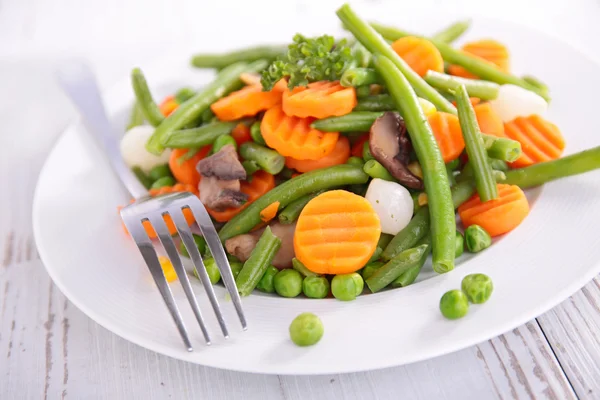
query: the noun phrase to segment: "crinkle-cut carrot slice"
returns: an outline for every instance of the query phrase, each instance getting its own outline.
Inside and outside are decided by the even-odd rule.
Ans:
[[[480,103],[482,104],[475,105],[474,109],[476,116],[477,121],[481,132],[487,134],[502,137],[504,136],[504,125],[499,115],[495,112],[490,103]]]
[[[288,90],[283,92],[282,107],[284,112],[289,116],[301,117],[302,118],[311,117],[320,119],[335,116],[340,116],[350,113],[357,104],[356,90],[352,87],[342,87],[338,81],[320,81],[308,84],[306,87],[299,86],[290,91]]]
[[[459,215],[465,228],[471,225],[478,225],[485,229],[492,237],[498,236],[508,232],[517,227],[525,218],[529,212],[529,206],[528,201],[524,193],[518,186],[514,185],[498,184],[498,198],[487,202],[482,202],[477,194],[472,197],[458,208]]]
[[[332,190],[324,193],[309,201],[298,218],[294,239],[294,246],[296,257],[311,271],[322,274],[342,274],[354,272],[363,267],[376,250],[381,230],[379,217],[370,204],[365,198],[343,190]]]
[[[465,147],[465,145],[458,117],[452,114],[441,112],[436,112],[428,118],[428,120],[445,163],[449,162],[459,157]]]
[[[510,72],[510,56],[508,50],[505,45],[497,41],[489,39],[482,40],[471,42],[464,45],[461,50],[494,65],[504,72]],[[455,65],[449,65],[448,72],[452,75],[472,79],[478,79],[478,77],[464,69],[463,67]]]
[[[439,50],[428,39],[411,36],[407,36],[397,40],[392,43],[391,47],[411,68],[415,72],[422,77],[426,75],[427,71],[432,70],[438,72],[443,72],[444,68],[444,62]]]
[[[517,141],[521,144],[522,150],[522,156],[510,165],[516,168],[528,166],[536,163],[554,160],[561,156],[565,147],[565,141],[560,131],[557,126],[537,115],[533,115],[526,117],[519,117],[509,122],[504,124],[504,136]]]
[[[222,211],[218,211],[208,208],[207,209],[208,213],[212,216],[212,218],[219,222],[226,222],[228,221],[247,207],[258,198],[275,187],[275,181],[274,176],[264,171],[261,170],[254,173],[250,182],[246,181],[242,181],[240,187],[240,191],[248,195],[248,201],[238,208],[229,208]]]
[[[333,151],[327,155],[318,160],[297,160],[290,157],[286,157],[286,167],[293,169],[302,173],[309,172],[315,170],[334,166],[346,163],[346,162],[350,156],[350,146],[348,138],[342,136],[339,138]]]
[[[311,118],[306,118],[292,117],[285,114],[281,106],[275,106],[266,112],[261,123],[261,133],[267,145],[286,157],[291,157],[300,160],[317,160],[331,153],[334,149],[338,140],[339,133],[335,132],[324,132],[311,128],[310,124],[315,120]]]
[[[246,117],[253,116],[272,107],[281,103],[282,93],[280,90],[272,90],[267,92],[263,91],[260,84],[247,86],[237,91],[233,92],[227,96],[217,101],[211,105],[211,109],[218,118],[223,121],[231,121]]]

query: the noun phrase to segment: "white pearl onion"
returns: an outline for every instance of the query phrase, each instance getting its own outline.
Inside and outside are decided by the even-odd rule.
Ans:
[[[490,101],[492,107],[504,122],[509,122],[518,117],[526,117],[533,114],[542,115],[546,112],[548,105],[546,101],[540,96],[533,92],[518,86],[510,84],[506,84],[500,86],[497,98]]]
[[[398,183],[386,181],[381,179],[373,179],[369,185],[365,197],[373,207],[380,219],[382,233],[390,234],[394,235],[407,226],[412,217],[414,207],[412,198],[408,190]]]
[[[147,173],[154,167],[168,163],[171,151],[166,149],[161,155],[157,156],[147,151],[145,145],[148,140],[155,130],[152,126],[144,125],[134,127],[127,131],[121,140],[120,145],[121,154],[125,162],[130,168],[137,166]]]

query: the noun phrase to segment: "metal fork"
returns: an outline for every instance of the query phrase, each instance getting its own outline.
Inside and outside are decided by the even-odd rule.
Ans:
[[[179,310],[164,274],[155,249],[143,226],[144,221],[150,221],[173,266],[200,327],[207,344],[211,343],[210,336],[191,285],[176,247],[165,222],[165,217],[170,216],[190,256],[196,271],[208,296],[224,337],[229,338],[228,330],[201,256],[197,248],[191,231],[183,214],[183,209],[190,209],[218,266],[223,281],[230,295],[243,329],[247,330],[247,323],[242,308],[240,298],[229,263],[215,228],[205,208],[198,198],[190,193],[177,193],[150,198],[147,191],[124,162],[120,154],[118,142],[107,117],[93,73],[85,64],[73,63],[58,71],[58,78],[62,88],[82,115],[89,132],[102,144],[114,170],[124,185],[137,201],[121,210],[121,216],[129,232],[139,249],[150,271],[156,285],[175,323],[181,337],[188,351],[193,351],[192,345]]]

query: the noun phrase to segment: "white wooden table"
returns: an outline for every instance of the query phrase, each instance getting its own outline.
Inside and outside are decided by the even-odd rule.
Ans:
[[[44,159],[61,130],[75,114],[53,82],[51,73],[53,64],[72,55],[86,56],[93,63],[104,87],[125,75],[133,64],[153,59],[170,44],[190,36],[199,38],[202,18],[221,16],[234,2],[202,2],[195,0],[125,0],[84,1],[0,0],[0,211],[0,399],[72,398],[77,399],[179,399],[188,398],[221,399],[385,399],[546,398],[551,399],[600,398],[600,282],[597,278],[553,310],[504,335],[459,352],[417,364],[364,373],[311,377],[269,376],[231,372],[187,364],[142,349],[101,328],[68,302],[52,283],[38,258],[32,235],[30,210],[36,179]],[[417,7],[435,6],[514,20],[551,33],[594,56],[600,56],[599,0],[545,1],[420,0]],[[336,8],[336,0],[276,2],[277,12],[306,13],[313,6]],[[271,1],[262,0],[234,5],[240,14],[273,5]]]

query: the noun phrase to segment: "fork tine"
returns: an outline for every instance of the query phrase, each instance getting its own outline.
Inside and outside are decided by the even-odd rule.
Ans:
[[[199,199],[190,199],[189,206],[192,210],[196,221],[214,258],[219,269],[224,283],[230,295],[242,326],[243,330],[247,330],[247,322],[242,308],[240,296],[238,292],[228,259],[227,258],[223,247],[209,215],[205,208]]]
[[[181,238],[193,262],[195,269],[208,296],[222,331],[225,338],[230,337],[226,326],[225,321],[215,294],[214,289],[208,275],[200,254],[197,248],[191,231],[183,215],[183,209],[179,209],[178,211],[170,213],[170,215],[175,224]]]
[[[157,214],[149,217],[150,221],[158,235],[159,239],[166,251],[178,276],[187,298],[203,333],[207,345],[211,344],[210,336],[202,316],[197,300],[195,296],[187,274],[184,268],[172,238],[162,215]]]
[[[122,218],[128,231],[134,240],[140,251],[158,289],[175,323],[181,337],[188,351],[193,351],[190,340],[181,315],[164,274],[157,255],[152,243],[145,231],[142,224],[144,220],[136,220],[132,221],[132,218]]]

